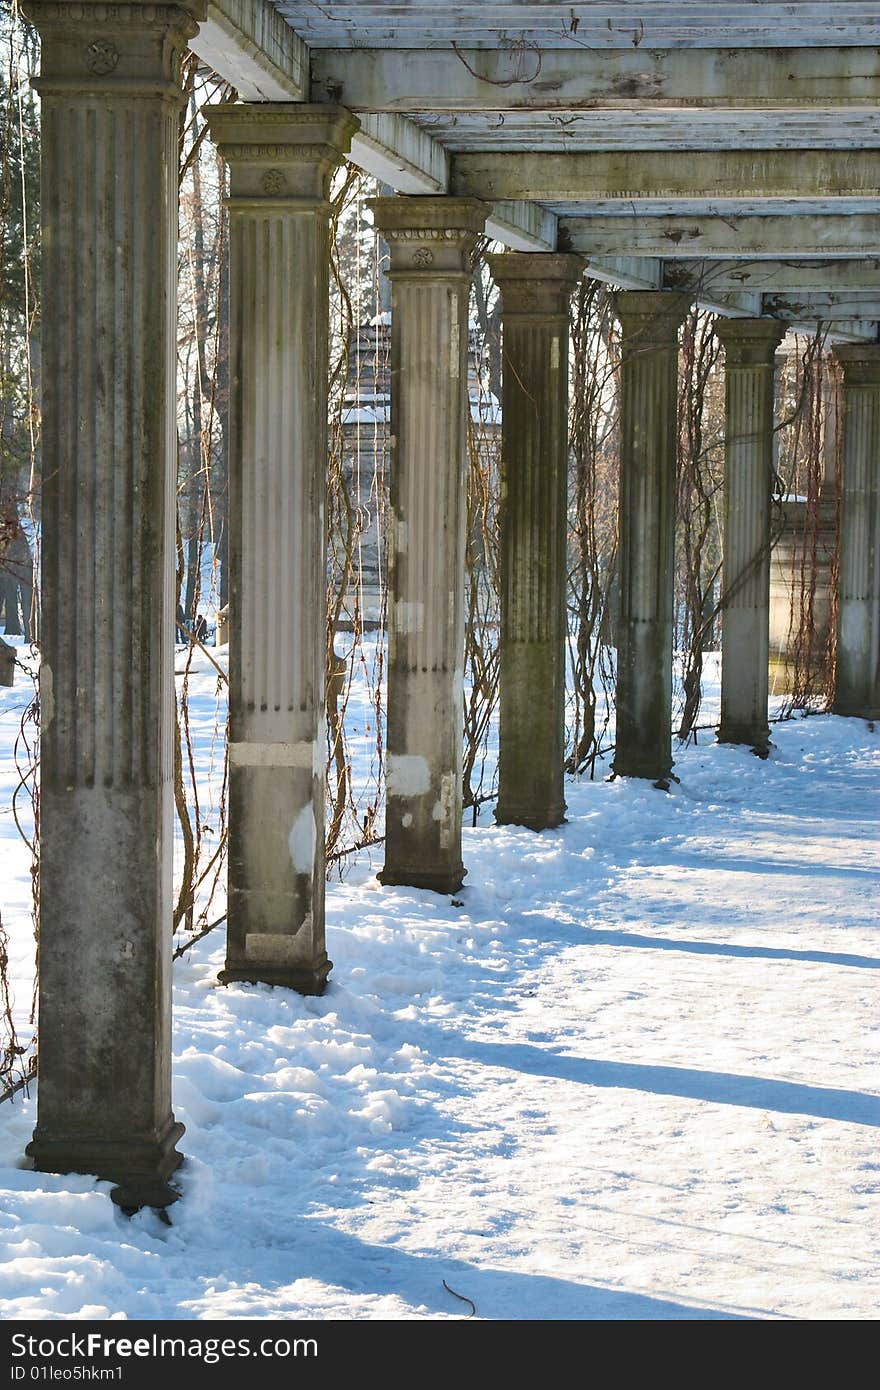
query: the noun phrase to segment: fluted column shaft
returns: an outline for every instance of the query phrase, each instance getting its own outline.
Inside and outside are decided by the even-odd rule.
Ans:
[[[671,698],[673,630],[674,520],[677,420],[678,330],[688,309],[687,297],[672,292],[632,291],[615,294],[615,305],[622,329],[619,538],[620,608],[618,636],[615,773],[664,781],[671,771]]]
[[[784,335],[785,326],[763,318],[718,320],[715,330],[725,349],[726,412],[725,441],[721,719],[718,741],[751,745],[758,753],[766,753],[769,743],[768,719],[770,571],[770,503],[773,469],[774,354]]]
[[[392,292],[391,345],[391,499],[386,844],[381,881],[451,892],[461,886],[465,871],[461,859],[464,613],[463,605],[467,428],[468,299],[471,251],[485,221],[485,206],[472,199],[404,197],[372,200],[375,222],[390,247]]]
[[[341,108],[277,103],[215,106],[207,113],[212,133],[230,167],[230,374],[229,493],[230,701],[229,886],[226,965],[220,980],[283,984],[306,994],[321,993],[330,969],[325,946],[324,857],[326,581],[324,505],[327,445],[329,181],[347,149],[358,122]]]
[[[880,345],[847,345],[833,349],[843,371],[843,444],[840,504],[839,567],[838,578],[835,713],[872,719],[880,718]]]
[[[567,513],[569,300],[584,265],[576,256],[509,252],[489,257],[490,269],[501,293],[503,320],[500,694],[498,823],[516,823],[541,831],[564,821],[565,627]]]
[[[170,1095],[170,972],[172,885],[173,574],[176,429],[177,145],[180,53],[197,29],[188,6],[32,4],[27,9],[41,32],[43,315],[42,653],[40,1037],[38,1119],[30,1151],[39,1170],[94,1173],[118,1183],[114,1196],[123,1206],[166,1204],[176,1196],[166,1181],[180,1161]]]

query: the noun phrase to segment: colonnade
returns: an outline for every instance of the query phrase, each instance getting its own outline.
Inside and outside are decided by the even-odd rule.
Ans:
[[[39,1117],[30,1152],[38,1169],[95,1173],[114,1180],[123,1207],[171,1202],[181,1127],[171,1112],[170,1054],[177,164],[180,58],[200,12],[194,3],[108,6],[29,4],[43,40],[43,516],[42,821]],[[259,981],[320,993],[329,971],[324,928],[325,475],[329,184],[359,123],[339,105],[243,104],[211,108],[209,125],[230,169],[230,836],[227,981]],[[461,741],[468,305],[471,256],[489,210],[479,199],[425,196],[376,199],[372,212],[390,248],[393,289],[387,840],[382,882],[453,892],[461,886]],[[568,359],[568,299],[584,266],[573,254],[502,252],[489,259],[502,296],[504,328],[501,692],[498,820],[542,830],[563,821]],[[676,291],[618,293],[622,341],[620,553],[621,595],[615,772],[665,783],[671,774],[671,672],[678,331],[689,301]],[[783,330],[775,321],[736,319],[719,328],[727,357],[726,567],[721,738],[765,751],[773,355]],[[880,346],[843,348],[845,455],[842,492],[837,710],[872,718],[878,714]]]

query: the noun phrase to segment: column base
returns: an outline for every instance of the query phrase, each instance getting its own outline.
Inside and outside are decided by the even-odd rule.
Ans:
[[[657,783],[666,783],[666,790],[672,779],[672,769],[675,764],[671,758],[660,760],[628,755],[614,758],[611,768],[614,777],[642,778]]]
[[[323,994],[333,963],[325,956],[323,961],[312,967],[275,966],[254,964],[246,965],[235,965],[228,963],[218,976],[219,983],[225,986],[231,983],[264,984],[289,988],[303,995],[314,996]]]
[[[153,1138],[108,1140],[76,1136],[64,1139],[51,1139],[41,1135],[38,1126],[25,1152],[33,1159],[35,1171],[59,1174],[76,1173],[90,1175],[116,1183],[111,1195],[112,1201],[129,1214],[145,1207],[164,1208],[179,1199],[180,1192],[167,1181],[184,1159],[175,1146],[184,1133],[184,1125],[170,1116],[166,1126]]]
[[[717,743],[747,746],[760,757],[766,758],[772,746],[770,740],[770,731],[768,726],[760,727],[744,724],[740,725],[728,723],[720,726],[717,733]]]
[[[860,719],[871,722],[880,720],[880,704],[873,704],[868,701],[863,703],[844,700],[839,701],[835,699],[831,712],[836,715],[843,717]]]
[[[429,890],[444,895],[454,893],[462,887],[467,871],[462,865],[452,869],[434,871],[412,868],[394,868],[387,866],[377,875],[378,881],[384,886],[406,886]]]
[[[563,802],[554,804],[538,812],[534,806],[518,807],[508,802],[504,803],[499,801],[494,812],[495,823],[499,825],[518,825],[536,832],[557,828],[566,823],[565,812],[568,806]]]

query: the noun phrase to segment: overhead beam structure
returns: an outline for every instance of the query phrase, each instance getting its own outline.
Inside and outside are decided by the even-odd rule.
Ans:
[[[613,55],[584,47],[555,48],[512,44],[504,48],[456,48],[432,49],[366,48],[316,50],[312,62],[313,84],[360,111],[431,112],[545,110],[583,111],[598,108],[633,111],[652,107],[737,110],[755,108],[880,107],[880,53],[877,48],[767,48],[623,49]]]
[[[664,268],[666,287],[675,288],[697,283],[716,292],[749,289],[777,293],[814,293],[880,290],[880,258],[816,259],[697,261],[679,260]]]
[[[286,23],[269,0],[208,0],[205,17],[190,44],[191,49],[209,66],[235,88],[242,99],[252,101],[278,101],[307,100],[309,85],[309,54],[305,43]]]
[[[684,159],[679,151],[643,151],[635,149],[613,152],[506,151],[502,148],[494,151],[458,154],[453,162],[451,187],[455,196],[474,196],[474,189],[482,189],[484,198],[532,199],[547,204],[612,200],[732,200],[820,198],[877,198],[880,187],[880,150],[831,151],[806,149],[743,151],[693,151]],[[735,216],[735,205],[728,210]]]
[[[626,209],[613,214],[567,215],[561,219],[561,228],[573,250],[593,258],[619,255],[626,246],[629,256],[690,260],[696,258],[771,260],[793,257],[872,258],[880,257],[880,204],[877,211],[828,212],[804,211],[768,212],[762,215],[722,214],[717,207],[681,214],[659,213],[648,208]]]

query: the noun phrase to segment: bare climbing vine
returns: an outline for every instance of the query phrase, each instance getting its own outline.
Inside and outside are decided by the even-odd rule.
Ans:
[[[597,758],[610,748],[608,732],[612,710],[615,674],[614,627],[616,587],[620,359],[619,334],[609,290],[597,281],[583,277],[571,304],[571,368],[570,419],[568,627],[570,681],[569,748],[566,765],[570,774],[589,770],[594,775]]]

